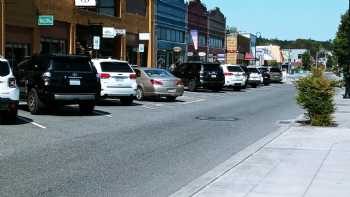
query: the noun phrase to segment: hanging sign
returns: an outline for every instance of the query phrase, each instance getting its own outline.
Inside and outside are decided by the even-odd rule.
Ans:
[[[95,7],[96,5],[96,0],[75,0],[75,6],[80,7]]]
[[[94,36],[93,39],[93,49],[95,50],[99,50],[100,48],[100,44],[101,38],[98,36]]]
[[[38,26],[53,26],[54,24],[54,16],[50,15],[41,15],[39,16],[38,17]]]
[[[138,52],[143,53],[144,53],[144,44],[139,44],[139,47]]]

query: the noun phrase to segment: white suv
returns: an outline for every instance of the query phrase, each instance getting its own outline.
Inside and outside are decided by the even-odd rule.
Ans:
[[[239,90],[245,87],[247,80],[246,74],[245,73],[243,69],[238,65],[234,65],[224,64],[226,65],[221,65],[222,68],[225,76],[225,86],[228,87],[232,87],[236,90]]]
[[[112,59],[93,59],[92,61],[100,77],[101,81],[101,92],[100,96],[103,98],[119,98],[123,105],[131,105],[136,94],[137,85],[136,82],[136,74],[127,61],[123,61]]]
[[[19,98],[19,89],[16,83],[16,80],[14,76],[10,66],[7,60],[3,58],[0,58],[0,120],[5,120],[10,122],[14,122],[16,120],[18,108]]]

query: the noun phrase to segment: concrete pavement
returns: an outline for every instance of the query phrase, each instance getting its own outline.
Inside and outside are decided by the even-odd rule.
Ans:
[[[262,143],[261,141],[254,144],[241,152],[242,156],[240,161],[231,160],[231,168],[226,162],[226,171],[218,175],[219,171],[225,169],[224,167],[219,167],[208,173],[177,192],[172,197],[186,196],[205,197],[328,197],[332,196],[337,197],[348,197],[350,193],[350,100],[343,100],[339,91],[336,98],[337,110],[335,116],[338,126],[335,128],[323,128],[304,126],[296,124],[292,124],[283,131],[278,131],[275,135],[271,135]],[[214,173],[218,176],[209,178]],[[201,182],[202,186],[198,186]]]

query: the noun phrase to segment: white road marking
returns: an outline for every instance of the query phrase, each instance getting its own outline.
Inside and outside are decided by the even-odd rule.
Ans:
[[[18,117],[16,118],[20,120],[31,124],[42,129],[46,129],[48,128],[40,124],[33,121],[31,121],[25,118],[22,117]]]
[[[155,110],[155,109],[159,109],[157,108],[156,108],[148,106],[142,106],[143,108]]]
[[[113,118],[113,116],[109,114],[103,113],[98,111],[94,111],[95,114],[101,115],[106,117]]]
[[[186,105],[196,103],[205,101],[205,99],[198,99],[200,100],[196,100],[183,103],[181,104]]]

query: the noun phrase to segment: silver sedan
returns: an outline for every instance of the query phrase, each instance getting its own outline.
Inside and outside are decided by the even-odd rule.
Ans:
[[[166,97],[168,101],[175,101],[177,97],[182,96],[184,92],[184,87],[183,83],[181,79],[177,78],[167,71],[163,69],[151,68],[142,68],[138,67],[134,69],[137,76],[137,85],[136,100],[142,100],[146,97]]]

